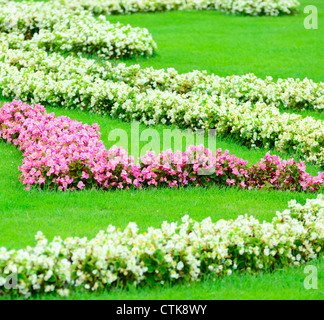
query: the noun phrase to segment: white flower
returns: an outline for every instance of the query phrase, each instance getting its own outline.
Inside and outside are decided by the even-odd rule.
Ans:
[[[182,261],[180,261],[179,263],[178,261],[177,268],[176,266],[177,270],[179,270],[179,271],[183,269],[184,265]]]

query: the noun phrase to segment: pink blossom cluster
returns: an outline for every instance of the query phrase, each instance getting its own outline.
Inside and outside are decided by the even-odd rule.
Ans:
[[[246,184],[250,187],[255,186],[261,188],[266,188],[282,190],[303,191],[316,191],[323,187],[324,181],[324,172],[319,172],[317,176],[314,177],[307,173],[305,163],[301,161],[297,162],[293,159],[283,160],[278,156],[267,153],[261,161],[251,167],[249,171],[249,178]]]
[[[304,162],[297,163],[294,159],[284,160],[268,153],[258,164],[249,167],[248,162],[220,149],[214,153],[203,146],[189,146],[185,152],[167,150],[159,154],[149,151],[135,163],[133,156],[128,156],[126,150],[115,146],[107,150],[100,139],[99,126],[95,124],[90,126],[64,116],[56,117],[54,113],[48,114],[42,105],[30,105],[16,100],[10,103],[5,103],[0,110],[0,137],[8,142],[18,146],[23,153],[23,164],[19,169],[21,173],[21,180],[28,190],[32,186],[54,188],[62,190],[72,190],[88,188],[119,189],[134,187],[139,188],[152,186],[157,187],[161,186],[178,187],[190,185],[196,186],[231,185],[249,189],[254,188],[303,191],[304,190],[316,191],[324,184],[324,173],[319,173],[317,177],[313,177],[306,173]]]

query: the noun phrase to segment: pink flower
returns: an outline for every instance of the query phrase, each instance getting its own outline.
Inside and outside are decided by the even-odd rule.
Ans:
[[[82,191],[86,186],[81,179],[86,180],[91,176],[91,184],[95,187],[104,189],[129,188],[142,188],[149,185],[158,187],[162,186],[177,187],[189,185],[202,185],[207,182],[207,185],[221,184],[226,186],[237,185],[236,177],[241,176],[239,187],[248,189],[265,187],[282,190],[318,191],[324,182],[324,172],[312,177],[307,173],[305,164],[292,159],[284,160],[269,153],[255,165],[248,167],[248,162],[220,149],[215,154],[203,146],[189,146],[184,153],[178,151],[174,153],[171,149],[164,151],[157,155],[151,151],[147,152],[136,164],[133,156],[128,156],[127,151],[115,145],[108,151],[100,139],[99,126],[95,125],[90,126],[64,116],[56,117],[54,113],[48,114],[42,105],[29,105],[15,100],[10,103],[4,103],[0,110],[0,136],[8,142],[16,144],[23,153],[23,162],[19,169],[21,173],[21,181],[28,189],[32,186],[44,187],[44,185],[64,191],[76,189],[73,185],[74,180],[78,181],[77,188]],[[203,180],[199,174],[201,167],[207,170],[212,169],[210,174]]]
[[[79,181],[79,183],[77,185],[78,188],[82,190],[84,189],[85,185],[82,181]]]
[[[81,178],[84,179],[86,179],[86,181],[89,177],[89,175],[85,172],[83,170]]]

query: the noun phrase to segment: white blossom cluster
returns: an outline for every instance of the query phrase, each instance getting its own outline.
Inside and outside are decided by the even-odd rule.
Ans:
[[[307,200],[305,205],[297,204],[295,200],[289,202],[289,208],[281,213],[277,212],[272,222],[261,222],[251,216],[243,215],[234,220],[220,220],[215,223],[209,218],[197,223],[185,215],[182,219],[182,224],[163,222],[160,228],[149,227],[147,232],[140,233],[136,223],[129,223],[123,232],[110,224],[106,231],[100,231],[94,239],[71,237],[64,240],[56,236],[50,243],[40,231],[36,237],[37,245],[19,250],[8,250],[4,247],[0,248],[0,292],[10,294],[19,294],[28,298],[31,294],[44,292],[48,293],[55,292],[63,296],[68,295],[70,290],[78,289],[91,291],[106,290],[114,286],[132,285],[137,286],[169,283],[198,281],[209,275],[216,277],[244,271],[254,273],[260,270],[271,270],[290,265],[298,266],[310,260],[322,256],[324,241],[324,200],[320,194],[317,199]],[[6,277],[16,274],[17,286],[11,289],[5,288]]]
[[[107,61],[98,63],[90,59],[80,59],[72,57],[67,58],[54,54],[48,54],[41,50],[34,50],[30,52],[25,52],[21,50],[8,50],[8,47],[30,49],[29,43],[23,40],[21,35],[12,33],[0,36],[2,44],[2,51],[7,63],[13,64],[22,67],[31,67],[35,70],[43,70],[44,72],[66,70],[66,77],[75,77],[75,73],[82,75],[86,74],[91,77],[118,82],[124,82],[132,87],[136,87],[144,91],[148,89],[156,89],[178,93],[189,97],[199,95],[217,96],[221,95],[236,99],[241,102],[262,102],[295,110],[308,109],[320,110],[324,109],[324,82],[317,83],[309,79],[280,79],[275,82],[270,76],[263,80],[252,74],[222,77],[202,71],[195,70],[188,73],[180,74],[173,68],[166,69],[142,68],[137,64],[129,66],[123,63],[113,64]]]
[[[276,16],[282,14],[292,14],[296,12],[300,3],[296,0],[59,0],[60,3],[72,9],[83,9],[88,10],[96,14],[127,14],[141,12],[155,12],[179,10],[216,10],[234,14],[257,15],[267,15]]]
[[[147,125],[161,124],[172,124],[182,128],[201,129],[208,129],[215,128],[219,134],[231,134],[237,137],[242,143],[254,147],[274,148],[280,151],[293,153],[299,155],[304,159],[320,166],[324,166],[324,130],[323,121],[308,117],[304,118],[298,114],[281,113],[273,103],[255,102],[246,97],[243,101],[237,97],[233,98],[225,92],[210,95],[193,90],[185,94],[157,89],[151,89],[157,85],[141,86],[138,82],[131,80],[131,74],[132,66],[125,74],[126,66],[120,65],[121,73],[115,72],[119,67],[113,67],[108,63],[102,65],[96,63],[92,60],[69,57],[65,58],[57,54],[48,54],[40,50],[34,49],[29,52],[18,49],[8,49],[8,44],[4,41],[0,48],[0,84],[2,95],[36,103],[49,104],[67,108],[78,108],[102,114],[109,114],[127,121],[135,120],[143,122]],[[119,79],[124,72],[124,82]]]
[[[98,20],[90,13],[84,10],[78,11],[71,11],[63,6],[59,6],[54,2],[41,2],[25,3],[9,2],[0,6],[0,32],[7,33],[18,32],[24,36],[25,43],[32,47],[39,48],[50,51],[68,52],[78,54],[84,53],[91,54],[107,59],[143,55],[152,55],[156,49],[156,45],[147,29],[138,27],[134,28],[129,25],[111,24],[101,15]]]

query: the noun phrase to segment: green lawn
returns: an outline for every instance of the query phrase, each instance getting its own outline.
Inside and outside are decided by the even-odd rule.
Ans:
[[[119,22],[135,26],[146,27],[151,33],[158,46],[158,54],[152,58],[143,58],[130,60],[127,64],[139,63],[145,67],[164,68],[173,67],[182,72],[187,72],[194,69],[205,70],[223,76],[236,74],[240,75],[248,73],[253,73],[260,77],[272,76],[274,78],[302,78],[307,77],[317,81],[323,81],[324,41],[323,23],[324,19],[324,2],[320,0],[298,0],[301,4],[299,14],[295,16],[263,17],[233,16],[216,12],[175,12],[155,14],[138,14],[122,16],[111,16],[107,18],[112,22]],[[314,5],[318,8],[319,18],[317,30],[305,30],[303,21],[306,16],[302,11],[306,5]]]
[[[66,236],[84,236],[91,237],[110,223],[124,228],[130,221],[137,222],[141,230],[151,226],[159,226],[163,220],[176,221],[187,213],[198,221],[210,215],[214,220],[235,218],[240,214],[248,213],[262,220],[270,221],[277,210],[285,210],[288,200],[295,199],[303,203],[308,198],[315,198],[316,194],[280,192],[242,191],[231,189],[208,189],[196,188],[176,190],[163,189],[157,190],[103,192],[99,191],[90,191],[67,193],[54,192],[24,191],[18,179],[18,167],[22,160],[21,153],[13,146],[0,141],[0,246],[17,249],[33,244],[33,236],[40,230],[51,239],[55,235]],[[110,20],[148,28],[158,45],[159,51],[157,55],[149,59],[134,59],[126,62],[131,64],[137,61],[143,66],[152,66],[156,68],[173,67],[182,72],[198,69],[205,69],[220,75],[241,74],[252,72],[261,77],[269,75],[276,77],[308,77],[318,81],[324,81],[323,69],[324,53],[324,4],[318,0],[308,1],[302,0],[301,11],[306,4],[314,4],[319,8],[319,30],[305,30],[303,24],[303,14],[289,17],[254,17],[232,16],[215,12],[176,12],[157,14],[142,14],[109,17]],[[319,268],[319,290],[306,290],[303,286],[304,277],[303,268],[290,268],[260,275],[256,277],[251,275],[234,275],[228,278],[183,286],[162,289],[146,289],[125,291],[118,289],[110,293],[94,294],[79,292],[72,294],[71,299],[293,299],[323,299],[324,289],[323,272],[324,274],[324,262],[315,262]],[[111,144],[108,140],[109,131],[118,128],[130,131],[130,124],[96,115],[75,111],[47,108],[59,115],[66,115],[88,123],[99,122],[103,140],[108,148]],[[217,145],[255,164],[268,150],[251,150],[228,138],[217,137]],[[324,119],[321,113],[306,111],[304,115],[312,115],[317,118]],[[310,165],[309,172],[314,174],[320,169]],[[164,126],[158,126],[157,130],[161,133]],[[141,125],[140,131],[147,129]],[[50,298],[45,295],[37,298]]]

